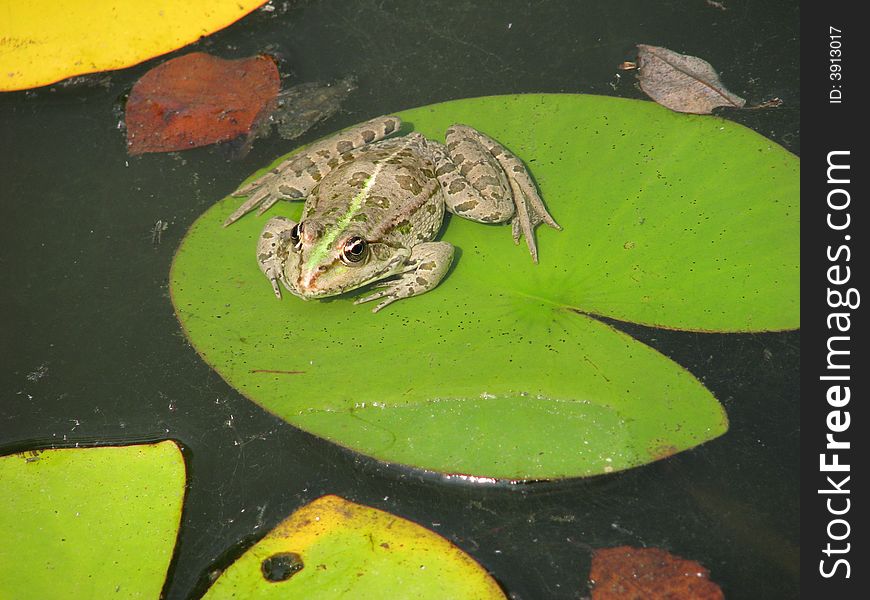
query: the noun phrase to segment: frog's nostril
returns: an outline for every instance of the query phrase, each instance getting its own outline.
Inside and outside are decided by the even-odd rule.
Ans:
[[[316,282],[319,276],[319,275],[327,268],[321,265],[311,271],[299,274],[297,281],[298,288],[309,292],[313,292],[317,290],[317,286]]]

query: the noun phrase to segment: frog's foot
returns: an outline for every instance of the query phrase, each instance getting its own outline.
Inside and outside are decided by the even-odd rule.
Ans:
[[[290,239],[290,233],[297,223],[284,217],[278,216],[269,220],[264,227],[259,238],[257,248],[257,261],[260,268],[269,281],[277,298],[282,298],[279,284],[283,277],[284,264],[287,259],[292,243]]]
[[[285,196],[279,191],[280,175],[274,170],[240,188],[230,195],[235,197],[244,196],[249,196],[223,223],[224,227],[228,226],[236,221],[249,212],[259,207],[258,213],[262,214],[282,198],[293,199],[290,195]]]
[[[227,218],[223,226],[228,226],[257,207],[260,215],[281,199],[296,200],[305,198],[323,177],[346,159],[351,151],[382,139],[399,129],[402,120],[394,116],[382,116],[312,144],[300,152],[291,156],[276,167],[255,180],[241,187],[230,195],[235,196],[249,196],[242,205]]]
[[[393,302],[400,299],[422,294],[436,287],[446,274],[452,262],[454,250],[453,246],[446,242],[426,242],[414,246],[411,253],[397,278],[378,283],[373,287],[382,288],[368,296],[358,299],[354,304],[359,304],[375,300],[384,299],[373,308],[372,312],[376,312]]]
[[[446,133],[447,148],[445,157],[443,150],[433,143],[433,151],[437,175],[444,189],[447,209],[459,216],[482,222],[497,223],[511,220],[514,242],[518,243],[520,235],[524,236],[533,261],[538,261],[534,232],[535,227],[542,222],[556,229],[561,229],[546,209],[529,173],[522,161],[493,139],[470,127],[462,125],[452,125]]]

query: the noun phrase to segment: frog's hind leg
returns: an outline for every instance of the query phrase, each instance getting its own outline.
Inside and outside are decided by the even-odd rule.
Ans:
[[[460,216],[482,222],[499,223],[511,220],[514,242],[518,243],[520,235],[524,236],[532,258],[537,263],[537,252],[533,229],[539,224],[544,223],[556,229],[561,229],[546,209],[540,196],[523,162],[493,139],[470,127],[462,125],[452,125],[446,133],[447,146],[433,145],[437,175],[445,192],[446,205],[449,211]]]
[[[256,208],[261,215],[280,199],[297,200],[306,198],[315,185],[331,170],[344,162],[353,158],[352,151],[382,139],[398,130],[402,121],[396,116],[382,116],[341,132],[333,136],[312,144],[302,151],[291,156],[276,167],[253,181],[240,187],[231,196],[249,196],[224,222],[224,226],[228,226]]]

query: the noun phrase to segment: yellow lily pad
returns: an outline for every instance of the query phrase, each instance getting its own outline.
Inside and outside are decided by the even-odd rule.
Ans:
[[[358,600],[392,598],[472,600],[505,599],[504,594],[493,578],[469,556],[441,536],[416,524],[386,512],[358,504],[331,495],[322,497],[299,509],[244,554],[221,575],[205,595],[202,600],[221,600],[227,598],[303,598],[307,600],[349,598]]]
[[[20,90],[46,85],[73,76],[128,67],[179,48],[226,27],[264,4],[264,0],[142,0],[135,2],[115,0],[29,0],[25,2],[4,2],[0,29],[0,91]]]

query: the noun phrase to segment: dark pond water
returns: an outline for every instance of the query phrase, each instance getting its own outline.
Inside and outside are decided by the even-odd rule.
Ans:
[[[172,437],[188,448],[190,483],[178,553],[166,590],[168,599],[196,597],[209,570],[225,564],[299,505],[328,492],[406,516],[448,537],[489,568],[512,599],[568,599],[585,597],[591,548],[626,544],[661,547],[706,565],[729,599],[794,598],[798,595],[799,522],[798,481],[799,334],[705,335],[617,325],[688,368],[724,403],[731,422],[730,433],[697,449],[621,474],[595,479],[509,488],[446,484],[364,459],[292,428],[241,397],[201,361],[182,335],[168,298],[167,279],[172,255],[191,222],[253,171],[294,146],[276,136],[258,141],[245,159],[233,160],[220,147],[128,159],[116,109],[120,97],[158,59],[117,73],[91,87],[52,87],[0,96],[0,179],[3,191],[0,207],[0,320],[0,452],[80,442],[128,442]],[[280,55],[289,83],[357,76],[359,87],[339,114],[305,135],[304,142],[378,114],[455,98],[517,92],[573,92],[642,98],[627,75],[617,82],[615,66],[631,56],[635,42],[654,44],[706,58],[719,69],[728,88],[753,102],[779,96],[785,103],[778,110],[727,112],[727,116],[799,152],[798,2],[724,0],[725,11],[703,0],[655,2],[649,0],[571,1],[313,1],[276,3],[274,13],[259,12],[193,47],[230,58],[268,51]],[[169,224],[157,245],[151,233],[158,219]]]

